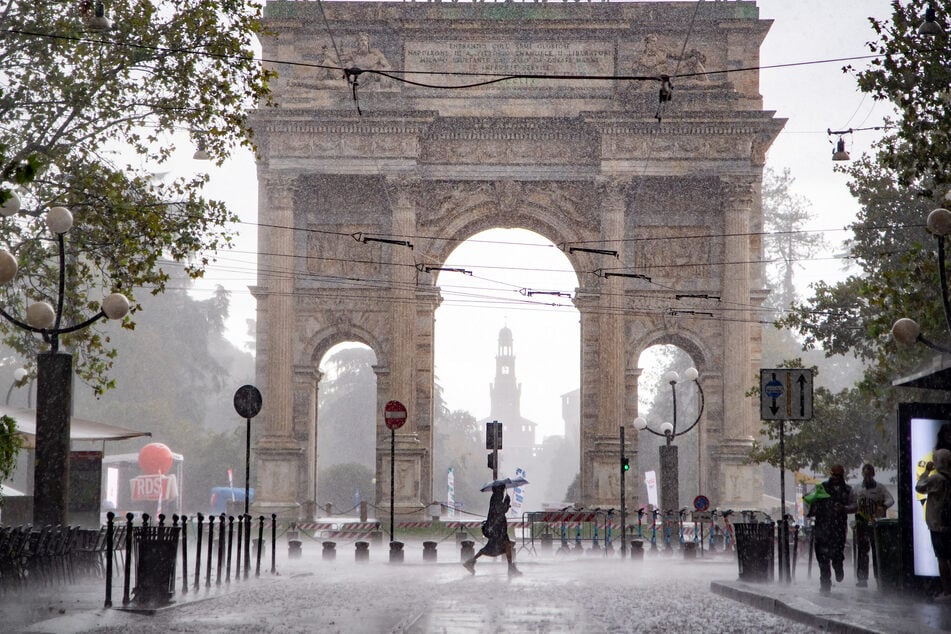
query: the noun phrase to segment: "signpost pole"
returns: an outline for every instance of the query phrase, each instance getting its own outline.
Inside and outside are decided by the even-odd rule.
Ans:
[[[405,423],[407,418],[407,411],[405,406],[398,401],[392,400],[387,402],[384,408],[384,423],[391,431],[391,449],[390,472],[390,542],[395,541],[394,528],[395,476],[395,431]]]
[[[625,447],[625,429],[622,424],[619,429],[620,435],[620,462],[619,466],[620,472],[620,506],[621,528],[621,556],[623,560],[627,555],[626,546],[627,541],[626,528],[626,507],[625,484],[626,474],[624,469]]]
[[[395,485],[395,428],[391,428],[391,450],[390,473],[390,540],[391,542],[395,541],[394,528],[394,507]]]
[[[780,538],[781,542],[780,551],[780,578],[785,583],[789,583],[791,579],[790,563],[789,558],[788,527],[786,508],[785,485],[785,458],[784,435],[784,420],[779,420],[780,479],[781,497],[780,495],[781,509]]]

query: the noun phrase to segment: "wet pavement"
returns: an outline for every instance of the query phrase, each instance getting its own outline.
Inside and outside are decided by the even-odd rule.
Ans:
[[[903,633],[951,631],[951,605],[934,604],[918,596],[878,591],[874,579],[867,588],[857,588],[851,572],[827,594],[820,594],[816,569],[810,579],[802,562],[792,583],[739,581],[735,558],[724,553],[686,560],[680,555],[647,554],[641,561],[591,554],[518,553],[518,564],[524,575],[510,578],[503,560],[480,559],[472,576],[460,564],[460,552],[453,541],[440,542],[437,562],[422,561],[422,544],[407,543],[404,563],[389,563],[385,548],[371,549],[370,562],[356,562],[352,545],[339,544],[336,560],[323,560],[318,543],[305,544],[304,557],[288,560],[286,552],[278,552],[277,573],[272,575],[266,565],[259,578],[207,585],[203,577],[196,592],[190,578],[188,593],[176,592],[173,605],[152,610],[122,609],[122,578],[116,579],[112,608],[104,608],[105,588],[103,579],[0,593],[0,631],[65,634],[76,632],[229,632],[239,629],[258,632],[395,632],[413,634],[480,632],[708,632],[805,633],[822,631]]]

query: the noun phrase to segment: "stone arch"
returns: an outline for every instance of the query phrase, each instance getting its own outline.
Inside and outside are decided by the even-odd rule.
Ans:
[[[756,71],[705,82],[685,82],[674,95],[681,115],[656,121],[656,90],[625,90],[611,83],[538,79],[481,86],[466,94],[382,81],[360,92],[360,112],[354,112],[351,94],[309,77],[275,81],[277,107],[258,110],[251,121],[259,147],[259,285],[252,289],[258,304],[256,364],[265,404],[254,454],[258,512],[297,515],[307,497],[307,431],[313,417],[314,356],[346,336],[365,342],[377,355],[377,401],[400,400],[411,414],[394,439],[400,456],[391,466],[388,449],[378,438],[376,503],[387,504],[393,483],[399,513],[420,513],[432,500],[433,332],[440,291],[419,264],[444,262],[455,244],[486,228],[520,226],[561,245],[580,280],[573,301],[580,314],[581,500],[585,506],[616,507],[619,495],[620,430],[636,410],[637,370],[629,355],[654,341],[672,342],[697,355],[709,404],[707,429],[713,484],[710,496],[736,508],[751,508],[762,497],[757,473],[745,463],[755,427],[755,407],[742,398],[758,360],[759,334],[748,314],[762,299],[762,244],[753,234],[763,221],[758,196],[763,156],[785,122],[763,108]],[[672,3],[519,4],[517,13],[489,4],[467,4],[461,20],[456,5],[355,2],[317,6],[309,3],[271,3],[265,9],[264,58],[306,62],[330,30],[354,41],[362,31],[374,33],[374,44],[393,67],[477,73],[488,64],[498,69],[533,67],[549,74],[622,75],[643,64],[643,32],[662,31],[672,40],[689,37],[711,66],[755,68],[768,27],[752,2],[711,3],[688,34]],[[662,321],[676,309],[679,291],[721,297],[731,319]],[[707,301],[702,310],[721,315],[725,309]],[[397,481],[387,481],[393,465]]]

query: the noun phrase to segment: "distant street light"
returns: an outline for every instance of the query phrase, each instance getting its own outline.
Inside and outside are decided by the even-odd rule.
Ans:
[[[673,398],[673,422],[663,422],[660,426],[660,431],[656,431],[648,426],[648,422],[643,417],[637,417],[634,421],[635,428],[639,431],[646,430],[655,435],[665,437],[667,443],[659,448],[661,477],[660,498],[661,512],[679,511],[679,466],[677,446],[673,444],[674,439],[691,431],[699,422],[702,416],[704,408],[704,396],[702,388],[698,380],[698,372],[693,366],[684,372],[684,380],[692,382],[696,385],[700,400],[699,407],[695,420],[687,427],[678,431],[677,400],[677,385],[681,377],[674,371],[670,371],[664,374],[663,380],[670,384]]]
[[[44,301],[37,301],[27,307],[25,321],[14,317],[0,306],[0,316],[19,328],[40,334],[49,347],[49,351],[37,353],[37,396],[33,526],[66,525],[67,521],[72,379],[72,353],[59,352],[59,336],[84,329],[102,318],[121,319],[129,312],[129,300],[121,293],[113,293],[103,298],[100,312],[82,322],[71,326],[62,325],[66,278],[64,234],[71,229],[73,221],[72,213],[64,207],[52,207],[46,214],[47,226],[57,240],[59,261],[58,287],[55,307]],[[0,286],[12,282],[16,276],[18,265],[16,258],[8,251],[0,249]],[[15,204],[5,205],[0,212],[6,217],[19,211],[19,201]]]

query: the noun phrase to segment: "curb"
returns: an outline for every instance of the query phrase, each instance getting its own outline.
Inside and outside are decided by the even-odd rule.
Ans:
[[[821,614],[805,609],[806,606],[797,607],[791,603],[808,603],[791,593],[789,602],[719,582],[711,582],[710,588],[713,593],[738,601],[745,604],[825,631],[841,634],[887,634],[883,631],[865,628],[848,622],[848,617],[847,613],[838,614],[834,617],[830,614]],[[809,603],[813,608],[822,609],[818,606]]]

